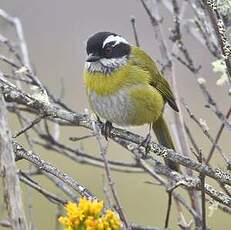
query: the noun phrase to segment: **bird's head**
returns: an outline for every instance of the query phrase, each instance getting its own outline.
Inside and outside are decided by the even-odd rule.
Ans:
[[[118,69],[122,66],[126,64],[130,53],[131,48],[128,42],[124,38],[117,34],[109,32],[98,32],[93,35],[88,39],[87,44],[86,50],[88,56],[87,56],[85,68],[90,72],[100,72],[105,74],[109,74]]]

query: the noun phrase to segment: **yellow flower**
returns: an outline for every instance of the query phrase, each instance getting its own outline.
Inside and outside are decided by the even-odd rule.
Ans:
[[[65,210],[66,208],[66,216],[62,216],[59,218],[59,222],[65,226],[65,230],[120,230],[121,228],[121,222],[117,214],[114,212],[110,210],[106,210],[105,214],[102,213],[103,207],[103,201],[100,202],[95,200],[93,201],[88,200],[85,198],[81,198],[78,204],[70,202],[66,205]]]
[[[120,230],[121,228],[121,222],[117,214],[114,212],[110,210],[107,210],[105,216],[103,217],[105,225],[109,225],[109,227],[113,230]]]
[[[96,216],[100,215],[101,212],[103,208],[103,201],[99,202],[98,203],[95,199],[95,202],[94,200],[90,206],[89,210],[90,214]]]
[[[97,230],[97,220],[96,220],[91,216],[90,216],[85,220],[86,230]]]
[[[84,198],[81,198],[78,205],[79,209],[81,209],[85,215],[86,214],[87,214],[89,210],[89,207],[91,202],[88,200]]]

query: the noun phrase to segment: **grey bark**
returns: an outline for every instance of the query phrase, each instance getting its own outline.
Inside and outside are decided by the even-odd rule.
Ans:
[[[26,230],[28,229],[24,212],[21,194],[20,184],[15,163],[14,154],[12,146],[11,135],[8,127],[7,118],[7,113],[3,96],[0,90],[0,175],[2,178],[3,190],[4,194],[4,198],[11,226],[13,230]]]

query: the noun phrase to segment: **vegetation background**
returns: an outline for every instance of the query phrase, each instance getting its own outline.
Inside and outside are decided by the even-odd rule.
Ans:
[[[153,31],[148,18],[139,0],[102,0],[98,1],[84,0],[70,0],[66,1],[48,0],[33,1],[27,0],[0,0],[0,7],[12,15],[20,18],[23,26],[31,60],[36,72],[40,79],[55,95],[64,94],[64,102],[76,111],[83,112],[88,106],[85,94],[82,75],[85,58],[85,44],[88,37],[97,31],[110,31],[118,33],[127,38],[130,42],[134,43],[134,38],[130,20],[131,16],[135,16],[138,34],[141,46],[146,51],[156,60],[160,59],[158,44],[154,37]],[[167,203],[167,195],[162,187],[144,182],[153,181],[149,176],[140,173],[139,174],[112,172],[122,205],[129,220],[138,224],[154,226],[163,226]],[[220,124],[214,114],[204,107],[205,102],[194,76],[183,66],[176,62],[176,73],[177,85],[180,95],[199,118],[206,120],[211,134],[215,135]],[[36,147],[36,151],[43,157],[78,180],[92,191],[100,198],[104,199],[103,189],[103,173],[102,169],[75,163],[56,153]],[[220,108],[224,111],[230,103],[227,94],[228,89],[226,85],[222,86],[215,85],[219,76],[212,71],[212,59],[204,48],[192,38],[190,34],[185,33],[185,40],[196,65],[203,65],[198,76],[205,78],[210,91],[218,103]],[[57,208],[42,196],[22,184],[26,209],[30,200],[33,204],[31,212],[36,229],[55,229]],[[73,128],[61,128],[63,142],[75,147],[82,148],[93,155],[99,154],[94,140],[89,140],[73,143],[68,138],[72,136],[79,136],[90,133],[89,131],[78,127]],[[228,229],[231,223],[230,216],[216,209],[214,213],[208,220],[208,225],[213,229]],[[205,155],[211,146],[204,136],[185,113],[186,120]],[[110,140],[109,155],[111,159],[124,160],[129,160],[129,154]],[[174,26],[166,8],[160,8],[160,13],[164,19],[163,26],[167,39],[169,35],[169,29]],[[230,153],[230,131],[224,131],[220,143],[224,152]],[[56,192],[56,188],[45,178],[37,175],[36,180],[50,190]],[[15,132],[21,127],[12,116],[10,125]],[[213,160],[214,167],[224,167],[216,153]],[[0,22],[1,33],[11,33],[11,28]],[[171,216],[170,225],[172,229],[178,228],[174,212]],[[144,135],[148,127],[129,128]],[[5,214],[1,199],[0,204],[0,220]],[[19,162],[21,167],[28,168],[28,164]],[[166,115],[171,123],[171,118],[168,114],[169,108],[166,108]],[[190,17],[191,13],[189,8],[186,17]]]

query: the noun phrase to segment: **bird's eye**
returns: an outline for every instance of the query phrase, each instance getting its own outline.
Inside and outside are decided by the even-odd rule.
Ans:
[[[112,47],[106,47],[104,50],[104,52],[106,56],[110,56],[112,53]]]

